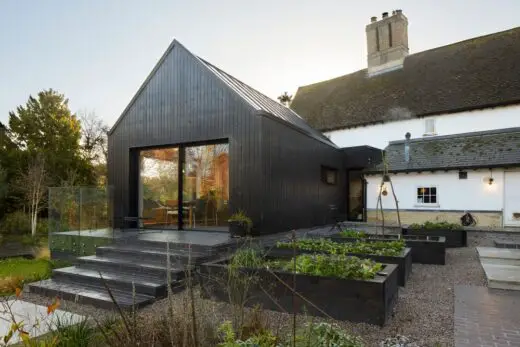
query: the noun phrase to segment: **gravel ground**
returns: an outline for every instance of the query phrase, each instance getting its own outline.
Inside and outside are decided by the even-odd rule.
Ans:
[[[335,322],[352,333],[362,336],[368,346],[378,346],[379,342],[385,338],[394,336],[398,334],[409,337],[420,346],[454,346],[453,336],[454,290],[454,285],[465,285],[486,286],[486,280],[475,249],[476,245],[492,245],[493,237],[482,233],[470,233],[469,238],[470,247],[451,249],[447,249],[446,265],[431,265],[413,264],[412,273],[406,287],[399,289],[399,298],[394,315],[387,326],[382,328],[362,323]],[[208,300],[199,300],[198,315],[205,325],[209,322],[221,322],[231,317],[230,307],[226,304],[213,302]],[[115,314],[111,311],[97,308],[72,302],[63,301],[60,309],[92,317],[100,321]],[[168,306],[168,299],[162,299],[142,309],[140,313],[146,320],[150,320],[161,315]],[[286,327],[292,322],[288,315],[266,310],[267,320],[274,328]],[[45,305],[51,302],[49,298],[25,292],[22,299]],[[172,299],[175,307],[181,310],[183,299],[183,293],[174,295]],[[300,322],[307,318],[299,317]]]

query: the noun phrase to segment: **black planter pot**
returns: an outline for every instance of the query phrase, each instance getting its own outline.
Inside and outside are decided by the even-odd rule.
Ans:
[[[400,239],[404,240],[407,247],[412,249],[412,262],[417,263],[428,264],[445,265],[445,257],[446,239],[444,236],[422,235],[371,235],[363,239],[348,237],[343,237],[338,234],[335,234],[330,237],[332,241],[341,243],[348,242],[387,242],[396,241]]]
[[[244,237],[246,236],[248,231],[248,227],[246,223],[241,222],[237,221],[229,221],[229,230],[231,237]]]
[[[416,229],[402,228],[402,235],[411,235],[434,236],[441,236],[445,237],[446,241],[445,243],[447,248],[466,247],[467,245],[467,231],[463,229],[458,230],[442,229]]]
[[[384,270],[373,279],[368,280],[346,279],[300,274],[294,274],[279,270],[273,271],[276,277],[265,269],[254,269],[242,268],[238,270],[245,276],[254,276],[255,280],[249,283],[247,291],[248,300],[244,304],[249,307],[261,306],[265,309],[291,313],[293,312],[315,316],[331,317],[338,320],[345,320],[372,324],[383,325],[390,319],[398,297],[398,281],[397,266],[393,264],[384,264]],[[228,267],[228,257],[215,261],[202,264],[199,269],[198,275],[201,287],[201,293],[203,297],[219,301],[230,302],[230,293],[235,293],[235,289],[230,289]],[[295,288],[299,295],[295,295],[291,288]]]

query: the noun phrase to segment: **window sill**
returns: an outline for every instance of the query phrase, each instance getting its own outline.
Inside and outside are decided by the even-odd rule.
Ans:
[[[440,204],[436,203],[438,204],[415,204],[414,207],[425,208],[440,208]]]

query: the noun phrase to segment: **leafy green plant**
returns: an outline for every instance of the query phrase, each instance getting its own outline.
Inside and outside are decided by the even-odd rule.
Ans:
[[[63,320],[58,317],[55,322],[56,326],[51,335],[56,338],[52,340],[57,340],[56,347],[89,347],[96,336],[96,331],[92,325],[91,326],[86,318],[75,324],[70,324],[71,322],[63,322]]]
[[[0,233],[7,235],[14,235],[31,234],[31,224],[29,215],[21,211],[17,211],[5,215],[3,219],[0,223]]]
[[[417,230],[418,229],[430,229],[428,230],[434,229],[455,230],[460,230],[464,228],[460,225],[455,223],[451,223],[446,221],[440,221],[436,222],[426,221],[426,222],[422,224],[414,223],[410,225],[409,224],[409,229]]]
[[[248,232],[252,229],[253,225],[251,218],[249,218],[243,210],[238,210],[236,213],[232,214],[228,220],[230,222],[234,222],[242,224],[246,226]]]
[[[299,250],[321,252],[331,254],[365,254],[389,256],[399,256],[405,248],[405,243],[403,240],[399,240],[388,242],[384,241],[374,242],[363,242],[343,243],[339,243],[324,239],[302,239],[295,241],[295,247]],[[292,249],[293,247],[293,242],[278,242],[276,247]]]
[[[281,269],[285,271],[292,271],[295,264],[297,273],[328,277],[333,277],[347,279],[373,279],[377,273],[383,269],[383,264],[375,262],[369,259],[363,259],[341,255],[331,255],[318,254],[308,255],[298,255],[295,259],[287,260],[277,260],[265,263],[268,268]]]
[[[354,238],[365,238],[369,235],[365,232],[352,229],[346,229],[348,230],[344,230],[339,233],[339,236],[343,237]]]
[[[297,335],[296,342],[296,347],[320,347],[324,346],[331,347],[363,347],[364,345],[363,341],[360,337],[347,334],[345,330],[341,329],[338,325],[323,322],[321,323],[307,324],[303,332]]]
[[[230,265],[234,268],[242,267],[251,268],[257,268],[261,266],[264,262],[264,260],[260,250],[252,247],[251,248],[247,247],[249,248],[245,248],[239,249],[233,256]]]
[[[218,331],[223,335],[223,342],[218,344],[219,347],[273,347],[277,346],[277,339],[270,330],[265,330],[245,340],[238,339],[233,329],[232,323],[230,321],[226,321],[219,327]]]

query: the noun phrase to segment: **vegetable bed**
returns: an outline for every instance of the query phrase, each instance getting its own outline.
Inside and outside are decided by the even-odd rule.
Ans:
[[[337,242],[388,242],[400,240],[402,239],[407,247],[411,248],[412,256],[412,262],[416,263],[444,265],[445,264],[446,244],[446,238],[442,236],[418,235],[378,235],[359,233],[358,235],[354,234],[346,234],[349,236],[343,236],[345,233],[337,233],[330,237],[332,241]]]
[[[387,322],[396,303],[398,290],[396,265],[376,263],[370,260],[338,255],[332,256],[322,255],[300,255],[296,259],[273,257],[269,256],[262,261],[236,261],[237,258],[243,258],[243,254],[239,256],[222,258],[218,260],[202,264],[198,273],[203,297],[238,304],[237,300],[245,306],[252,307],[259,305],[266,309],[285,312],[331,317],[335,319],[383,325]],[[291,273],[295,266],[296,274]]]
[[[456,224],[449,223],[443,222],[437,223],[427,222],[423,224],[413,224],[407,227],[402,229],[402,234],[405,235],[434,236],[440,236],[445,237],[446,241],[446,247],[450,248],[459,247],[467,247],[467,231],[460,226]]]
[[[399,286],[405,286],[412,270],[412,253],[410,248],[406,248],[403,241],[395,241],[391,242],[387,241],[344,243],[334,242],[330,240],[322,239],[302,239],[296,241],[296,254],[312,254],[316,253],[327,254],[339,254],[349,256],[353,256],[366,259],[370,259],[381,263],[394,264],[398,265],[398,282]],[[269,254],[272,256],[285,258],[293,256],[293,245],[289,242],[278,242],[276,247],[269,249]]]

